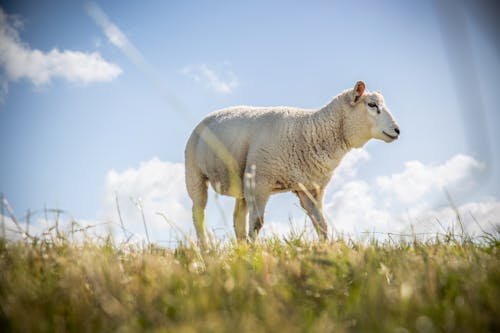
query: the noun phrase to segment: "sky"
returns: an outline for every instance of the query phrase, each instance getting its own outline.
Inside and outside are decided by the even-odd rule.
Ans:
[[[61,229],[75,221],[95,232],[111,232],[118,238],[146,239],[170,245],[180,238],[193,236],[190,201],[185,190],[183,156],[185,144],[195,125],[210,111],[233,105],[285,105],[314,109],[324,106],[336,95],[363,79],[368,89],[380,91],[400,127],[401,138],[390,144],[372,140],[361,149],[350,151],[336,171],[325,197],[325,211],[332,234],[351,236],[421,233],[429,234],[457,228],[456,210],[460,213],[466,231],[474,234],[500,224],[499,115],[500,38],[497,27],[498,7],[493,1],[273,1],[149,1],[145,2],[29,1],[0,1],[0,186],[3,229],[14,238],[18,231],[13,219],[32,234],[41,233],[61,218]],[[303,231],[310,236],[313,228],[291,193],[273,196],[267,206],[263,237]],[[232,199],[210,192],[206,226],[218,239],[232,238]],[[60,217],[52,209],[64,210]]]

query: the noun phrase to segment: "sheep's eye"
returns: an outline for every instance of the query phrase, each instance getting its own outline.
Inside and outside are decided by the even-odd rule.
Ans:
[[[368,106],[371,108],[376,108],[377,112],[377,114],[380,114],[380,111],[378,105],[375,103],[368,103]]]

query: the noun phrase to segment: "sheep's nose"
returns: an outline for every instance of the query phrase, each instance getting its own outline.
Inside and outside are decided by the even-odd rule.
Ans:
[[[398,135],[400,134],[400,130],[397,126],[394,130]]]

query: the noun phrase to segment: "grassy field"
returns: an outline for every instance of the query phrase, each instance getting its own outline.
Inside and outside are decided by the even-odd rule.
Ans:
[[[128,244],[115,244],[110,240],[89,240],[75,244],[62,237],[50,240],[0,241],[0,331],[33,332],[339,332],[500,332],[500,243],[498,237],[489,235],[479,240],[449,237],[425,241],[401,241],[380,243],[374,240],[354,242],[341,240],[322,243],[303,240],[299,238],[264,240],[252,246],[244,244],[218,244],[206,251],[201,251],[194,245],[185,243],[172,250],[150,245],[141,247]]]

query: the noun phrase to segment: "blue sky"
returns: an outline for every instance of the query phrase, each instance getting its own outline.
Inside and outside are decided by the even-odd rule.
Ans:
[[[20,220],[28,209],[63,208],[78,220],[117,226],[115,195],[119,198],[125,224],[140,236],[143,232],[139,211],[134,202],[140,201],[156,240],[170,239],[175,231],[155,213],[161,212],[188,234],[193,232],[183,182],[183,147],[193,127],[204,115],[216,109],[236,104],[259,105],[287,105],[317,109],[362,78],[370,90],[380,90],[401,128],[401,139],[391,145],[372,140],[360,151],[352,152],[336,175],[324,201],[331,224],[337,231],[356,234],[362,231],[398,232],[415,223],[424,231],[437,230],[430,221],[440,218],[453,223],[444,193],[447,189],[465,215],[474,215],[486,227],[500,222],[500,183],[498,150],[500,115],[497,104],[500,50],[495,18],[498,8],[466,1],[441,6],[432,1],[342,1],[257,1],[252,3],[229,1],[156,1],[140,2],[18,1],[1,4],[0,95],[0,189]],[[266,214],[267,232],[286,233],[294,223],[303,226],[304,215],[291,195],[280,195],[270,201]],[[231,235],[231,200],[212,195],[208,209],[208,227],[219,235]],[[43,216],[36,216],[33,223],[43,225]]]

